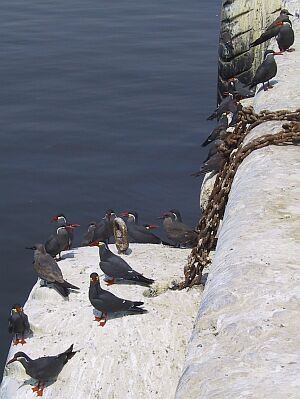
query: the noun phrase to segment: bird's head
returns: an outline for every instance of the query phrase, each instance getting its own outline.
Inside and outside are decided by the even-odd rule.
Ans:
[[[136,211],[126,211],[119,214],[123,217],[125,217],[129,220],[128,221],[136,222],[138,218],[138,215]]]
[[[27,362],[29,361],[27,360],[30,360],[28,356],[23,352],[19,352],[15,353],[13,358],[12,359],[8,361],[7,365],[8,365],[16,361],[18,361],[22,363]]]
[[[174,213],[170,212],[166,212],[164,213],[159,217],[157,218],[160,219],[164,219],[162,220],[168,219],[172,219],[170,220],[174,221],[176,216],[175,215]]]
[[[92,274],[91,272],[90,278],[90,282],[93,284],[97,284],[99,281],[99,275],[97,273],[93,272]]]
[[[13,307],[11,309],[13,314],[14,313],[22,313],[23,311],[23,307],[19,304],[17,303],[11,306]]]
[[[280,15],[288,15],[293,16],[293,14],[292,14],[286,9],[282,9],[280,13]]]
[[[64,214],[59,214],[54,216],[53,216],[50,221],[50,223],[55,222],[61,222],[66,223],[66,221],[67,223],[66,218]]]
[[[31,247],[25,247],[25,249],[28,249],[36,251],[36,250],[42,253],[46,253],[45,247],[44,244],[38,243]]]
[[[105,218],[109,220],[110,220],[115,218],[116,216],[115,211],[112,209],[108,209],[107,211],[106,209]]]

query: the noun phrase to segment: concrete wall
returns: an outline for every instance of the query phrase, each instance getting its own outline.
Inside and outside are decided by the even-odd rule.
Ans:
[[[219,90],[226,89],[226,85],[225,81],[234,76],[246,83],[250,82],[257,67],[261,63],[263,51],[261,45],[249,50],[249,44],[260,36],[266,26],[270,24],[276,17],[281,7],[281,0],[223,0],[222,5],[220,35],[219,60]],[[229,31],[233,46],[233,52],[227,55],[222,42],[222,35],[225,30]]]
[[[299,262],[300,244],[300,146],[270,146],[251,153],[241,165],[235,177],[223,221],[215,254],[190,342],[184,370],[177,389],[176,399],[261,399],[300,398],[300,266]],[[296,17],[294,21],[295,38],[294,52],[277,57],[278,73],[274,81],[274,88],[268,92],[261,91],[254,97],[254,107],[257,112],[263,109],[300,109],[300,25]],[[269,122],[256,127],[246,140],[269,133],[281,131],[282,122]],[[294,4],[299,10],[299,1],[287,1],[286,5],[291,12],[295,12]]]

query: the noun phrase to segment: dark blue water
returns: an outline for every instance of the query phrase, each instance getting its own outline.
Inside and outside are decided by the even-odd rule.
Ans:
[[[186,222],[194,226],[199,218],[199,181],[190,177],[190,173],[197,170],[205,154],[199,145],[212,127],[205,119],[216,103],[217,47],[219,24],[219,0],[164,0],[121,0],[66,0],[62,1],[2,0],[0,4],[0,122],[0,165],[1,195],[0,200],[1,310],[0,314],[1,364],[5,361],[10,338],[7,332],[7,320],[11,304],[25,301],[36,278],[32,268],[32,254],[27,252],[24,247],[46,239],[52,230],[49,220],[56,213],[65,212],[70,222],[86,225],[89,221],[101,218],[105,209],[113,207],[116,211],[131,209],[139,211],[142,222],[155,222],[162,211],[175,207],[180,209]],[[84,228],[77,232],[77,237],[83,234]]]

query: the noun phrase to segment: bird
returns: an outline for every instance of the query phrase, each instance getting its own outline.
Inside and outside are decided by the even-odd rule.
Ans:
[[[268,26],[266,30],[272,29],[275,25],[276,27],[276,23],[281,22],[287,22],[291,23],[289,16],[294,16],[286,9],[282,9],[280,12],[280,14],[272,24]]]
[[[141,273],[134,271],[127,262],[119,256],[111,252],[108,248],[104,242],[95,242],[92,246],[99,246],[99,252],[100,262],[99,264],[100,268],[106,276],[107,285],[112,285],[115,281],[115,279],[120,279],[132,281],[148,285],[152,284],[155,280],[144,277]]]
[[[113,229],[113,221],[116,216],[114,210],[108,209],[105,214],[104,218],[100,222],[96,223],[97,222],[92,222],[89,224],[87,233],[84,236],[84,238],[81,244],[82,246],[86,246],[90,244],[95,241],[103,241],[109,243],[109,239],[114,236]]]
[[[170,245],[165,242],[160,238],[154,234],[150,230],[153,228],[151,224],[149,228],[138,224],[138,213],[135,211],[126,211],[121,213],[121,216],[127,219],[126,223],[129,237],[129,241],[133,243],[142,243],[157,244],[161,244]]]
[[[67,220],[65,215],[61,213],[61,214],[56,215],[51,218],[50,223],[55,222],[56,222],[56,226],[57,228],[61,227],[68,226],[72,227],[72,229],[69,229],[68,233],[69,239],[69,248],[66,249],[70,249],[72,246],[74,237],[73,233],[73,229],[74,229],[81,226],[78,224],[71,224],[67,223]]]
[[[277,43],[280,51],[287,51],[293,45],[294,41],[294,33],[291,22],[289,21],[280,21],[274,22],[274,25],[268,29],[256,40],[250,44],[250,48],[254,47],[267,41],[276,36]]]
[[[205,163],[214,155],[219,152],[220,148],[225,148],[224,145],[224,141],[220,139],[218,139],[213,142],[211,147],[206,158],[203,162],[204,163]]]
[[[140,306],[144,305],[144,302],[140,302],[127,300],[120,298],[109,292],[101,288],[98,274],[94,272],[95,273],[91,273],[90,277],[89,298],[90,302],[95,309],[101,312],[101,317],[95,317],[95,321],[99,321],[99,326],[103,326],[106,324],[109,313],[124,312],[138,313],[142,314],[147,312],[147,310],[143,308],[140,308]]]
[[[25,248],[28,249],[34,250],[34,268],[39,277],[47,283],[51,283],[58,292],[64,297],[68,297],[70,292],[69,289],[79,289],[79,288],[67,282],[63,277],[61,270],[56,262],[51,255],[46,252],[44,245],[39,243],[34,246]]]
[[[13,341],[14,346],[19,344],[19,343],[23,345],[27,342],[24,338],[25,334],[29,332],[30,330],[30,325],[28,320],[28,316],[24,313],[23,308],[20,304],[14,304],[11,309],[11,313],[8,322],[8,331],[9,333],[13,333],[15,336],[15,341]],[[22,337],[21,341],[18,337],[18,334],[19,335],[23,336]]]
[[[70,232],[74,229],[73,225],[65,225],[57,228],[55,234],[52,234],[46,242],[45,245],[46,252],[49,253],[54,259],[58,254],[59,256],[58,260],[61,260],[61,252],[70,249]]]
[[[199,171],[192,174],[192,176],[197,177],[201,175],[212,171],[217,172],[222,169],[226,162],[226,158],[222,152],[217,152],[209,158],[201,167]]]
[[[198,235],[195,231],[185,224],[181,222],[175,220],[175,215],[171,212],[167,212],[162,215],[159,219],[163,219],[163,225],[166,232],[167,237],[174,242],[177,247],[185,247],[190,248],[196,245],[198,240]]]
[[[209,117],[207,117],[207,120],[212,120],[216,118],[219,122],[219,120],[224,113],[227,112],[235,113],[237,109],[237,104],[240,99],[241,98],[237,98],[237,96],[232,94],[228,92],[224,92],[225,98],[224,97],[219,105]]]
[[[277,70],[277,66],[276,62],[274,58],[275,55],[281,55],[281,53],[274,52],[273,50],[266,50],[264,54],[264,59],[263,63],[259,66],[251,83],[249,87],[250,88],[254,87],[255,86],[260,83],[262,83],[264,91],[268,90],[268,88],[272,88],[272,87],[269,82],[269,80],[270,80],[276,76]],[[268,82],[268,86],[266,89],[265,86],[265,82]]]
[[[43,393],[46,383],[52,380],[56,380],[59,374],[62,370],[65,364],[75,355],[76,351],[73,351],[73,343],[66,351],[55,356],[48,356],[42,357],[35,359],[31,359],[27,354],[23,352],[19,352],[15,353],[13,358],[9,362],[8,360],[7,366],[12,363],[16,361],[20,362],[23,366],[27,375],[38,381],[32,391],[37,393],[37,396],[43,396]]]
[[[212,130],[212,131],[205,141],[202,143],[202,147],[206,146],[215,140],[219,138],[224,138],[227,134],[226,130],[228,127],[231,121],[230,114],[232,115],[232,114],[228,112],[224,112],[220,117],[218,126]]]
[[[281,26],[277,35],[276,39],[279,49],[281,52],[288,51],[294,51],[290,48],[294,43],[294,32],[290,23],[286,22],[281,22]]]
[[[254,96],[255,94],[254,90],[250,90],[248,86],[242,83],[238,78],[234,77],[228,80],[228,92],[234,94],[238,94],[243,98],[249,98]]]

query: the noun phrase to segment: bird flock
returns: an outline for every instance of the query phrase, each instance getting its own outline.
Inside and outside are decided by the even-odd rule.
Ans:
[[[290,51],[294,41],[294,34],[288,10],[283,9],[278,17],[257,40],[251,43],[250,48],[259,45],[276,36],[280,53],[269,50],[265,51],[263,63],[259,66],[252,81],[248,87],[235,78],[228,80],[228,91],[216,110],[206,119],[210,120],[217,119],[218,124],[203,143],[202,147],[214,143],[204,164],[194,176],[213,171],[219,171],[223,166],[226,160],[219,150],[223,143],[227,128],[234,126],[238,120],[238,114],[242,107],[239,100],[255,95],[252,88],[261,83],[265,91],[272,87],[269,81],[277,74],[277,67],[274,56],[279,55],[286,51]],[[68,299],[71,291],[80,289],[64,279],[62,271],[57,262],[62,259],[61,252],[72,248],[74,230],[80,226],[76,224],[69,224],[63,213],[53,217],[51,221],[56,223],[55,231],[44,244],[39,243],[27,248],[34,251],[33,267],[41,282],[41,286],[53,288],[62,296]],[[121,280],[149,286],[155,281],[146,277],[133,269],[124,259],[110,251],[108,246],[110,239],[114,237],[113,228],[113,222],[117,214],[110,208],[99,222],[94,221],[90,223],[81,243],[82,246],[97,246],[99,251],[100,268],[104,276],[104,283],[109,286]],[[161,244],[177,247],[191,248],[196,245],[198,236],[196,231],[183,223],[180,212],[176,208],[162,214],[163,225],[167,238],[173,243],[165,242],[151,231],[159,226],[149,224],[140,225],[138,221],[138,215],[136,211],[121,212],[120,216],[125,219],[128,232],[129,242],[140,243]],[[55,381],[64,366],[76,353],[71,345],[66,351],[55,356],[49,356],[32,359],[24,352],[17,352],[7,365],[17,361],[22,364],[27,374],[36,380],[36,384],[32,389],[38,396],[42,396],[46,383],[50,381]],[[101,315],[94,317],[101,327],[105,326],[109,314],[118,312],[139,313],[147,312],[142,301],[132,301],[117,297],[113,293],[102,289],[98,273],[94,272],[90,276],[88,297],[91,304]],[[32,333],[28,318],[20,304],[16,303],[12,306],[8,326],[9,332],[14,335],[13,345],[24,345]]]
[[[25,248],[34,251],[33,267],[39,278],[41,287],[55,289],[60,295],[68,300],[71,292],[80,288],[65,280],[63,273],[58,263],[62,258],[61,253],[72,248],[74,236],[74,230],[81,225],[68,223],[64,214],[58,214],[50,220],[56,223],[55,230],[46,241],[45,244],[39,243]],[[98,222],[91,222],[81,242],[81,246],[99,247],[99,264],[105,286],[110,286],[120,281],[149,286],[154,283],[153,279],[148,278],[136,271],[121,257],[113,253],[108,246],[109,241],[114,238],[113,223],[117,216],[113,209],[108,209],[103,218]],[[173,242],[171,243],[162,240],[151,231],[159,226],[150,224],[142,225],[138,224],[138,213],[134,211],[127,211],[120,214],[126,223],[129,242],[134,243],[161,244],[181,248],[193,247],[197,240],[197,233],[183,222],[180,212],[176,209],[172,209],[159,217],[163,222],[167,237]],[[91,304],[98,312],[100,316],[94,316],[100,327],[104,327],[108,319],[109,314],[117,313],[140,314],[147,312],[142,301],[131,301],[119,297],[101,287],[99,273],[93,272],[90,276],[88,297]],[[49,356],[32,359],[24,352],[17,352],[7,365],[17,361],[21,363],[29,376],[36,380],[36,384],[32,389],[38,396],[42,396],[47,383],[55,380],[65,364],[76,354],[72,346],[65,351],[56,356]],[[24,345],[33,333],[30,328],[28,317],[20,304],[13,304],[9,320],[9,332],[14,335],[13,346]]]
[[[259,84],[262,84],[264,92],[272,88],[270,81],[277,75],[277,65],[274,57],[284,53],[294,51],[291,47],[294,43],[294,32],[292,27],[292,23],[288,17],[293,15],[286,9],[281,9],[280,14],[272,24],[266,28],[260,37],[250,44],[250,49],[263,43],[275,37],[280,51],[266,50],[264,53],[264,59],[261,65],[257,69],[253,78],[249,85],[244,84],[234,77],[228,80],[228,91],[223,93],[225,97],[223,98],[218,107],[207,119],[210,120],[217,119],[218,124],[212,131],[202,144],[203,147],[213,143],[210,149],[207,157],[198,171],[191,175],[196,177],[209,172],[217,172],[222,169],[226,161],[226,158],[222,149],[223,145],[223,141],[227,134],[227,129],[235,126],[238,121],[239,113],[242,109],[240,102],[241,99],[252,97],[255,93],[253,88]],[[232,43],[229,39],[227,31],[226,33],[226,45],[230,47],[230,51],[234,50]]]

